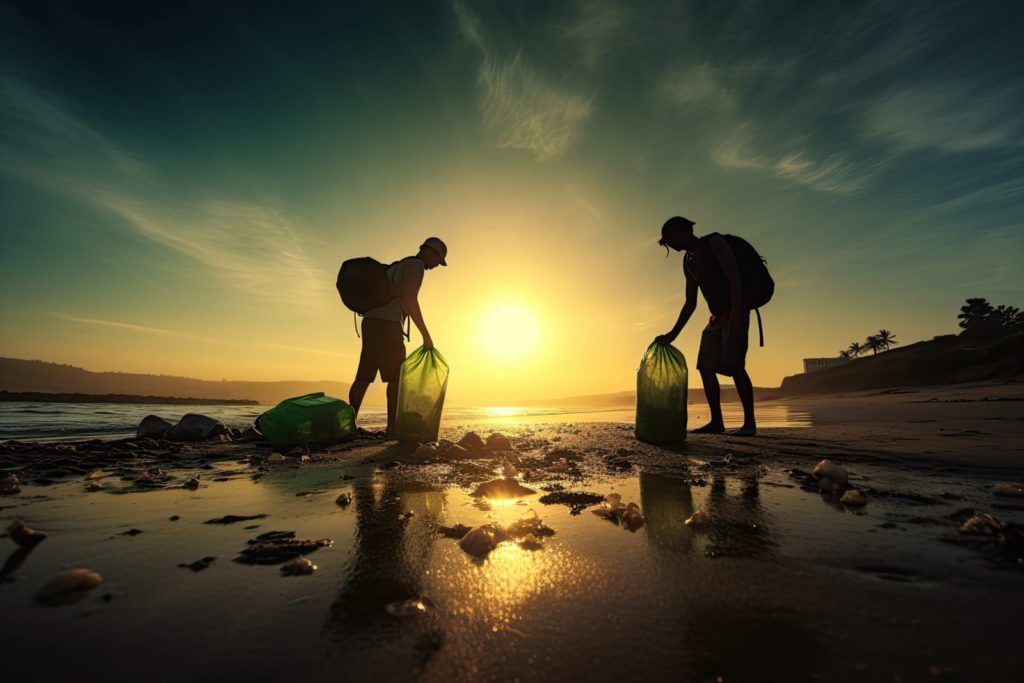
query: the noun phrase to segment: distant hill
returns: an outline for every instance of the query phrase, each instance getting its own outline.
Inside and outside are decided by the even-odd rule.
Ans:
[[[114,372],[93,372],[78,367],[36,360],[26,360],[0,357],[0,391],[17,392],[38,392],[80,394],[119,394],[172,397],[188,397],[192,399],[243,399],[265,404],[274,404],[286,398],[320,391],[347,399],[349,383],[334,381],[215,381],[173,376]]]
[[[157,396],[149,395],[111,394],[58,393],[42,392],[16,392],[0,391],[0,402],[33,402],[56,403],[101,403],[124,404],[198,405],[258,405],[258,401],[246,399],[225,399]]]
[[[912,386],[929,386],[1017,377],[1024,374],[1024,334],[1015,333],[996,340],[978,341],[955,335],[942,336],[877,354],[855,359],[841,365],[808,373],[786,377],[782,382],[781,394],[785,396],[824,393],[831,393]]]

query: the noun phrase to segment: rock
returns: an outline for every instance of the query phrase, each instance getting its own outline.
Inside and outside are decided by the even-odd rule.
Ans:
[[[419,445],[413,455],[416,459],[423,460],[434,458],[437,452],[437,447],[436,443],[424,443]]]
[[[133,537],[144,532],[138,528],[133,528],[129,530],[121,533],[120,535],[130,536]]]
[[[206,569],[215,561],[216,557],[210,557],[202,558],[191,563],[180,563],[177,567],[190,569],[194,572],[198,572]]]
[[[281,572],[284,576],[294,576],[311,575],[319,568],[312,561],[300,555],[296,560],[284,565],[280,568]]]
[[[182,485],[183,488],[191,490],[195,490],[198,489],[200,482],[196,477],[188,477]]]
[[[630,531],[634,532],[644,525],[645,520],[638,505],[634,503],[629,503],[626,507],[619,522]]]
[[[91,590],[101,583],[102,579],[101,575],[84,568],[79,568],[57,576],[50,580],[38,591],[35,597],[36,601],[47,605],[68,604],[78,601]]]
[[[709,525],[711,521],[710,514],[699,510],[692,513],[690,517],[685,520],[685,525],[686,525],[694,529],[700,529]]]
[[[102,490],[104,486],[103,482],[95,480],[90,480],[92,481],[87,481],[84,488],[88,492],[94,492]]]
[[[483,449],[485,445],[481,437],[474,432],[471,431],[464,435],[457,445],[469,451],[478,451]]]
[[[0,477],[0,494],[16,494],[20,492],[21,479],[15,474],[11,474],[6,476]]]
[[[518,498],[534,494],[535,491],[523,486],[515,479],[503,478],[489,481],[479,485],[470,496],[477,497],[483,497],[494,500],[505,500]]]
[[[446,460],[454,460],[469,459],[477,457],[466,448],[458,444],[453,444],[444,451],[443,456]]]
[[[308,540],[297,540],[293,538],[286,538],[268,537],[264,536],[263,540],[250,541],[251,545],[242,551],[235,561],[244,564],[279,564],[312,552],[322,547],[329,546],[334,543],[330,539]],[[273,532],[277,533],[289,533],[293,534],[293,532]]]
[[[438,526],[437,531],[442,535],[448,538],[461,539],[472,529],[468,526],[460,523],[458,523],[450,527],[446,526]]]
[[[257,442],[264,441],[265,437],[260,431],[253,427],[249,427],[244,430],[242,430],[236,440],[242,442]]]
[[[849,507],[863,507],[867,505],[867,500],[857,489],[850,489],[845,492],[840,499],[840,503]]]
[[[494,451],[512,451],[512,446],[509,439],[505,435],[498,433],[493,433],[487,438],[486,447]]]
[[[173,427],[172,423],[156,415],[146,415],[140,422],[137,428],[136,435],[136,439],[160,439],[164,438],[167,431]]]
[[[518,471],[512,463],[506,460],[503,465],[503,476],[510,479],[517,477]]]
[[[279,453],[271,453],[266,459],[266,463],[271,464],[281,463],[286,460],[285,456]]]
[[[1004,529],[1002,522],[990,514],[984,513],[975,513],[970,518],[965,521],[959,529],[960,533],[973,535],[992,536],[997,534]]]
[[[178,423],[166,431],[163,437],[171,441],[184,442],[190,442],[208,440],[228,433],[228,427],[214,418],[198,414],[190,413],[183,416]]]
[[[86,478],[88,480],[96,480],[110,476],[112,473],[99,470],[96,470],[87,475]]]
[[[23,548],[33,548],[47,538],[47,534],[32,529],[19,520],[15,520],[8,525],[7,530],[8,536],[18,545]]]
[[[501,541],[505,540],[505,531],[498,525],[493,523],[476,527],[467,532],[459,542],[460,547],[467,553],[475,557],[483,558],[492,551]]]
[[[351,493],[346,492],[341,494],[336,498],[335,502],[338,506],[342,507],[346,507],[352,503],[352,497]]]
[[[848,483],[848,475],[845,469],[827,459],[824,459],[817,464],[811,474],[820,481],[824,479],[828,479],[840,489],[846,487]]]
[[[519,541],[519,546],[525,550],[534,551],[539,550],[543,548],[543,542],[531,533]]]
[[[203,523],[208,524],[231,524],[244,521],[267,518],[268,514],[260,514],[244,516],[245,515],[230,515],[230,514],[222,517],[208,520]]]
[[[998,496],[1013,497],[1020,497],[1024,496],[1024,485],[1018,483],[1008,482],[999,482],[994,485],[993,490],[994,495]]]

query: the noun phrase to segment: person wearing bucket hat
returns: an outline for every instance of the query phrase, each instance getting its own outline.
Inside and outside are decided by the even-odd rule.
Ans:
[[[416,255],[404,258],[386,267],[394,298],[386,304],[365,312],[362,324],[362,347],[356,376],[350,388],[349,402],[357,413],[370,383],[374,381],[379,371],[382,382],[386,383],[388,412],[387,433],[391,434],[394,428],[401,366],[406,357],[403,328],[407,320],[411,320],[421,334],[424,348],[432,349],[434,345],[418,301],[418,294],[426,271],[441,266],[446,266],[447,246],[439,237],[428,237],[421,245]]]

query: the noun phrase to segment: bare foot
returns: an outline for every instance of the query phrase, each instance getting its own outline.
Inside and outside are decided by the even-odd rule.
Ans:
[[[692,430],[692,433],[705,434],[717,434],[725,432],[724,424],[719,422],[709,422],[709,423],[701,427]]]
[[[732,436],[739,436],[743,437],[756,435],[756,424],[745,424],[740,428],[729,433]]]

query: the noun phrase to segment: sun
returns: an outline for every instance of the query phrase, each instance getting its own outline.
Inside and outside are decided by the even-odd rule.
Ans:
[[[508,359],[521,358],[530,353],[536,347],[539,337],[539,329],[536,317],[528,309],[515,305],[503,305],[493,309],[484,316],[481,324],[480,339],[485,348],[493,355]]]

